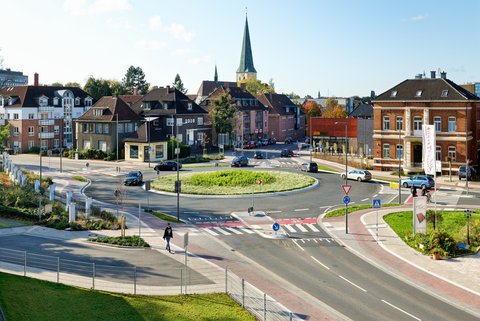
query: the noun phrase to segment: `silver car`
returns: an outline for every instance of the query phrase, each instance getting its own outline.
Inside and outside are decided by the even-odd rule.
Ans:
[[[371,173],[367,170],[362,170],[355,169],[348,171],[348,179],[356,180],[360,182],[363,181],[369,181],[373,178],[372,177]],[[341,175],[342,179],[345,179],[346,175],[344,171]]]

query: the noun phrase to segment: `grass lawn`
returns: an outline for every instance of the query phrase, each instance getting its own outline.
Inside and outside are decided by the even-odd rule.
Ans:
[[[349,205],[348,208],[348,213],[352,213],[353,212],[370,208],[372,208],[372,204],[356,204],[354,205]],[[343,207],[331,211],[326,214],[325,217],[326,218],[332,217],[343,216],[345,215],[345,207]],[[399,204],[382,204],[382,207],[386,207],[399,206]]]
[[[322,171],[326,171],[337,172],[338,174],[339,171],[330,167],[322,165],[318,165],[318,170],[320,171],[324,170]]]
[[[165,321],[203,321],[234,321],[238,320],[255,321],[254,317],[250,315],[229,297],[224,294],[192,295],[180,296],[131,296],[87,290],[23,277],[0,273],[0,304],[6,315],[6,319],[10,321],[32,320],[39,321],[54,321],[58,320],[85,321],[95,320],[138,321],[154,320]]]
[[[301,174],[277,171],[256,171],[236,169],[203,173],[183,173],[179,175],[182,182],[182,193],[190,194],[209,195],[236,195],[240,194],[263,193],[286,191],[304,188],[314,184],[315,179],[309,176]],[[174,192],[174,184],[176,180],[176,174],[161,177],[152,181],[152,188],[155,189],[170,192]],[[263,186],[258,184],[259,180],[263,180]]]
[[[5,228],[10,226],[4,223],[0,222],[0,228]]]
[[[464,211],[437,211],[437,216],[438,230],[446,232],[453,237],[456,243],[467,243],[466,234],[467,219],[464,215]],[[413,211],[403,211],[389,214],[384,217],[385,222],[394,230],[396,234],[404,240],[410,247],[417,249],[413,236]],[[474,226],[480,226],[480,210],[474,210],[470,220],[471,241],[474,237]],[[427,232],[433,230],[433,224],[432,219],[429,218],[427,222]],[[430,213],[434,213],[429,211],[427,217]],[[479,238],[480,234],[476,236]]]
[[[165,221],[178,223],[181,224],[184,222],[177,222],[177,219],[171,215],[165,214],[163,213],[150,210],[145,210],[145,212],[147,212]]]
[[[214,167],[229,167],[230,165],[231,164],[220,163],[217,165],[210,163],[208,163],[204,165],[199,164],[201,165],[183,165],[182,168],[197,168]]]
[[[82,182],[86,182],[87,180],[85,177],[76,175],[74,176],[72,176],[72,178]]]

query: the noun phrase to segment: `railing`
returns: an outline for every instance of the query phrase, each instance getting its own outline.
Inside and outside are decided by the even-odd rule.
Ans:
[[[54,132],[41,132],[43,133],[39,133],[39,138],[42,139],[47,139],[54,138]]]
[[[54,107],[50,106],[40,106],[39,108],[38,106],[38,110],[41,114],[41,112],[52,112],[54,111]]]
[[[54,125],[54,119],[40,119],[39,118],[38,123],[40,126],[45,126]]]

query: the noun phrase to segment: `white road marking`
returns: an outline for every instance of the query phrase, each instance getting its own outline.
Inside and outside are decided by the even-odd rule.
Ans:
[[[318,208],[328,208],[332,206],[330,206],[321,206]]]
[[[398,310],[399,311],[400,311],[409,316],[419,321],[421,321],[421,319],[411,314],[392,304],[387,301],[383,300],[381,300],[381,301],[390,306]]]
[[[308,232],[308,231],[307,229],[302,226],[304,225],[299,224],[295,224],[296,227],[302,232]]]
[[[293,240],[294,244],[295,244],[303,251],[305,251],[305,249],[300,246],[295,240]]]
[[[328,206],[324,211],[324,213],[328,212],[328,210],[332,207],[334,206]]]
[[[326,240],[329,244],[331,242],[330,239],[326,238],[323,239]]]
[[[366,292],[368,291],[359,286],[347,279],[340,275],[338,276],[341,278],[352,285],[356,287],[364,292]]]
[[[207,228],[203,230],[205,230],[205,231],[214,236],[218,236],[219,234],[215,232],[210,229]]]
[[[243,227],[239,227],[240,230],[248,234],[255,234],[255,232],[248,228]]]
[[[199,212],[193,211],[186,211],[182,213],[189,214],[199,214]]]
[[[296,230],[290,225],[284,225],[284,226],[288,231],[292,232],[296,232]]]
[[[312,224],[305,224],[314,232],[321,232]]]
[[[333,225],[330,223],[326,222],[325,224],[324,222],[324,226],[328,228],[333,228]]]
[[[322,263],[314,257],[312,255],[311,257],[312,259],[323,267],[328,270],[330,270],[330,268],[324,264]]]
[[[348,204],[354,204],[356,202],[351,202]]]
[[[375,198],[379,195],[377,194],[376,194],[372,197]]]
[[[252,225],[250,226],[254,229],[258,229],[256,230],[262,229],[259,225]]]
[[[280,213],[283,211],[279,210],[275,210],[277,211],[269,211],[269,213]]]
[[[243,234],[243,233],[234,228],[226,227],[224,228],[230,231],[235,234],[239,235]]]
[[[218,227],[213,227],[214,230],[215,228],[215,230],[220,232],[221,233],[225,235],[231,235],[231,233],[229,233]]]
[[[370,198],[366,198],[361,200],[362,202],[365,201],[366,201]]]
[[[295,209],[294,212],[307,211],[309,210],[309,208],[306,208],[302,209]]]

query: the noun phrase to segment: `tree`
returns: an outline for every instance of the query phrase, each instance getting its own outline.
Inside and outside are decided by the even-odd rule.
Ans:
[[[225,94],[216,99],[213,101],[213,105],[209,113],[211,117],[216,133],[227,133],[231,134],[233,130],[235,117],[237,110],[235,103],[229,94]]]
[[[75,82],[68,82],[63,85],[66,87],[77,87],[81,88],[81,85],[79,83]]]
[[[275,84],[273,78],[270,78],[268,84],[268,86],[274,91],[271,93],[275,93]]]
[[[338,100],[335,99],[331,97],[327,98],[327,99],[325,103],[326,104],[325,108],[328,109],[332,109],[336,106],[338,105]]]
[[[122,83],[116,80],[108,80],[109,86],[113,95],[124,95],[128,94],[128,92],[126,88],[124,87]]]
[[[139,93],[144,94],[148,93],[149,83],[145,79],[145,75],[142,69],[139,67],[130,66],[127,71],[122,81],[122,85],[126,90],[128,94],[133,94],[136,87],[138,89]]]
[[[310,95],[308,94],[303,98],[308,99],[312,99],[314,98]]]
[[[155,85],[152,86],[151,85],[148,91],[149,92],[153,91],[154,90],[159,88],[159,86]]]
[[[86,92],[92,97],[97,100],[104,96],[111,96],[112,92],[108,81],[100,78],[98,79],[93,78],[95,77],[89,77],[83,89]]]
[[[259,80],[249,78],[251,79],[247,79],[240,81],[240,86],[244,85],[246,90],[251,94],[255,96],[255,95],[271,93],[275,93],[275,90],[267,84],[263,83]]]
[[[325,119],[326,118],[346,118],[348,114],[347,113],[346,109],[340,106],[341,105],[336,105],[336,106],[329,108],[326,109],[323,115]]]
[[[289,97],[291,99],[299,99],[300,97],[300,96],[292,91],[293,92],[287,93],[284,94]]]
[[[313,117],[317,117],[322,115],[321,105],[314,101],[306,101],[302,106],[302,111],[306,114],[308,118]]]
[[[177,73],[174,80],[173,85],[176,89],[180,91],[184,94],[186,94],[188,90],[185,88],[183,83],[179,74]]]
[[[58,82],[53,82],[55,83],[51,83],[50,86],[57,87],[63,87],[64,85],[62,83]]]
[[[10,138],[10,123],[5,124],[7,125],[0,125],[0,149],[2,152],[5,147]]]

